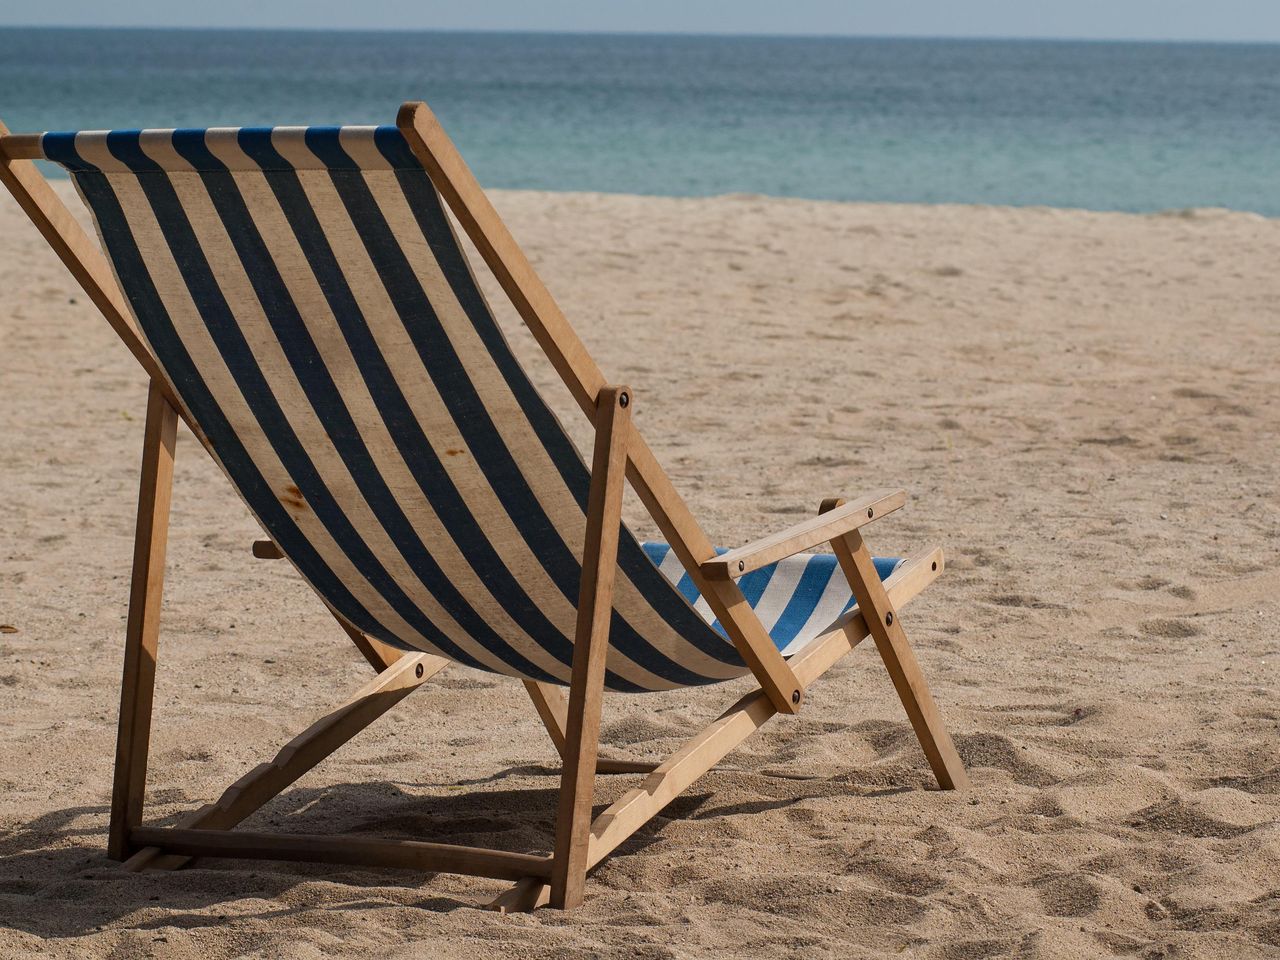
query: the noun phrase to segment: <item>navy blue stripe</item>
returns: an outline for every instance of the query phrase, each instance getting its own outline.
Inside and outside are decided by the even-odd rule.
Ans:
[[[331,169],[342,165],[339,145],[323,137],[307,144],[330,168],[331,180],[415,346],[426,369],[456,424],[464,431],[470,452],[519,532],[566,598],[576,605],[581,566],[537,500],[494,425],[488,411],[444,331],[403,250],[387,224],[362,175]],[[611,625],[611,645],[645,669],[672,682],[691,686],[713,680],[694,672],[652,647],[615,610]]]
[[[591,478],[579,454],[514,357],[481,295],[428,177],[420,167],[415,171],[401,169],[396,174],[409,206],[453,292],[563,478],[563,482],[585,513]],[[623,524],[619,546],[619,564],[643,596],[668,625],[704,654],[729,665],[742,665],[735,649],[709,631],[704,621],[680,599]],[[472,405],[485,414],[476,424],[487,434],[482,447],[493,459],[480,465],[506,478],[510,469],[518,482],[494,483],[512,517],[544,516],[541,506],[513,462],[477,397]],[[535,542],[528,536],[541,531],[532,527],[521,531],[552,577],[575,603],[580,563],[548,520],[545,527],[553,537]],[[652,649],[615,609],[610,629],[614,644],[634,658],[632,643]],[[407,146],[397,128],[381,128],[377,143],[391,164],[402,165]],[[471,384],[460,367],[459,379]]]
[[[882,581],[886,580],[894,571],[897,565],[901,562],[901,558],[873,558],[873,565]]]
[[[459,625],[502,661],[519,671],[545,680],[551,676],[510,646],[469,604],[424,545],[399,502],[383,478],[312,339],[230,172],[216,170],[219,160],[208,150],[203,138],[175,138],[175,149],[201,170],[201,176],[287,360],[331,441],[384,529],[421,580]],[[364,373],[371,383],[391,383],[390,372],[358,314],[339,315],[339,323],[353,349],[370,368]],[[400,432],[402,423],[391,421],[386,425],[393,435]],[[571,664],[572,647],[565,641],[566,666]],[[435,472],[444,479],[444,468],[437,463]],[[538,612],[533,609],[521,612],[529,617]],[[297,184],[294,174],[283,175]]]
[[[803,555],[762,568],[739,580],[745,597],[754,610],[766,591],[768,585],[783,563],[794,563],[803,558],[806,564],[782,612],[768,632],[779,651],[787,646],[812,617],[833,576],[842,576],[837,567],[837,557],[829,554]],[[645,554],[656,567],[660,566],[671,550],[667,543],[649,542],[642,545]],[[902,561],[898,558],[878,558],[873,558],[873,565],[881,581],[885,581]],[[686,572],[680,577],[677,587],[691,605],[701,596]],[[842,609],[846,611],[857,604],[851,596]],[[717,620],[713,628],[723,634],[723,627]],[[718,555],[727,551],[717,548]]]
[[[256,362],[219,287],[168,176],[143,153],[135,136],[110,134],[106,142],[111,153],[134,170],[204,323],[245,399],[305,501],[358,569],[410,625],[443,651],[460,662],[479,667],[480,663],[456,645],[413,604],[363,541],[328,490],[286,418]],[[265,511],[278,496],[267,486],[245,496],[256,509]],[[173,323],[162,313],[167,328]]]
[[[750,573],[738,579],[739,587],[748,603],[754,608],[757,604],[777,571],[777,563]]]
[[[754,610],[768,585],[776,569],[776,564],[749,573],[738,580],[738,585],[750,607]],[[718,619],[712,623],[712,628],[727,637],[727,631]]]
[[[670,546],[664,543],[656,542],[644,542],[642,547],[646,555],[654,565],[660,567],[671,550]]]
[[[178,390],[236,484],[274,540],[297,563],[312,584],[360,630],[398,649],[415,649],[384,629],[328,568],[272,492],[218,406],[174,329],[142,258],[118,200],[105,175],[60,151],[56,161],[78,171],[74,174],[78,186],[93,211],[124,289],[149,341]]]
[[[374,141],[379,150],[392,166],[398,169],[417,170],[423,169],[420,162],[408,144],[399,128],[393,125],[378,126],[374,133]]]
[[[85,161],[79,154],[75,146],[76,132],[51,132],[43,135],[41,143],[46,159],[59,163],[72,173],[96,171],[96,167]]]

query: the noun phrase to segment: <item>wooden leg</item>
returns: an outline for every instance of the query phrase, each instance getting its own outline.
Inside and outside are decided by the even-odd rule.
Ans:
[[[608,645],[630,421],[630,392],[621,386],[602,389],[597,410],[595,443],[564,750],[550,900],[553,906],[568,909],[581,904],[586,872],[599,728]]]
[[[140,824],[144,800],[159,626],[172,487],[178,414],[154,380],[149,391],[145,430],[129,609],[128,615],[108,849],[109,857],[122,861],[131,851],[130,832]]]
[[[941,788],[962,790],[969,786],[968,777],[906,636],[890,598],[876,571],[870,554],[859,531],[855,531],[831,542],[832,546],[846,575],[859,608]]]

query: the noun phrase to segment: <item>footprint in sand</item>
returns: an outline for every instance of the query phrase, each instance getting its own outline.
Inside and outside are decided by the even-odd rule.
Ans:
[[[1151,618],[1141,622],[1140,629],[1147,636],[1170,638],[1187,638],[1201,635],[1204,631],[1199,627],[1185,620],[1176,618]]]
[[[1098,888],[1087,876],[1067,874],[1049,877],[1035,883],[1042,904],[1049,915],[1061,917],[1078,917],[1087,915],[1095,911],[1101,903],[1101,896]]]

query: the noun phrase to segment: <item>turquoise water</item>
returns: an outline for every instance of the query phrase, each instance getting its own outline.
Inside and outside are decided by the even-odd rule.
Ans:
[[[1280,216],[1280,46],[1002,41],[569,35],[0,29],[0,117],[14,130],[155,126],[391,122],[401,100],[426,99],[441,117],[484,184],[497,187],[687,195],[745,192],[838,200],[1031,204],[1142,211],[1195,206],[1222,206]]]

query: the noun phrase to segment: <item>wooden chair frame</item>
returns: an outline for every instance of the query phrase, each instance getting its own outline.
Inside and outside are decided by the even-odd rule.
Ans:
[[[941,788],[964,789],[966,775],[896,613],[943,571],[941,550],[925,550],[881,583],[859,529],[906,503],[903,492],[824,502],[817,517],[719,557],[632,422],[633,392],[608,384],[425,103],[406,103],[396,120],[407,142],[594,427],[595,438],[572,672],[567,699],[554,685],[527,681],[525,686],[563,762],[553,854],[541,856],[420,841],[257,833],[231,829],[449,664],[448,659],[428,654],[405,654],[363,634],[334,611],[339,624],[377,672],[374,678],[284,746],[270,763],[261,764],[173,828],[147,827],[142,822],[177,423],[184,419],[205,446],[207,442],[175,397],[137,328],[106,259],[30,161],[43,156],[39,135],[15,135],[0,123],[0,178],[150,377],[109,835],[108,854],[130,870],[175,868],[198,856],[316,861],[478,875],[517,882],[489,906],[504,911],[580,905],[587,873],[772,716],[799,712],[807,688],[867,636],[872,636]],[[624,480],[630,482],[759,683],[662,764],[598,756],[599,727]],[[736,583],[737,576],[829,542],[859,604],[790,659],[783,659]],[[596,773],[647,773],[643,782],[591,819]],[[260,540],[253,553],[261,558],[282,556],[273,543]]]

